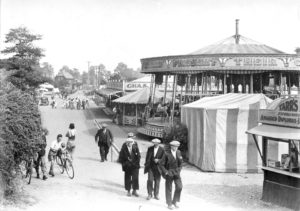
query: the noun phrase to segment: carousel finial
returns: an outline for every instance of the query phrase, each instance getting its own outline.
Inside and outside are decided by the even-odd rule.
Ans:
[[[235,42],[237,44],[239,44],[239,37],[240,39],[239,30],[239,19],[236,19],[236,27]]]

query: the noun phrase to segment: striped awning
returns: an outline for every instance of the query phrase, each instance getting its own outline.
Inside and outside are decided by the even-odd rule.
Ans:
[[[112,96],[114,95],[120,97],[120,93],[121,94],[124,92],[120,90],[116,90],[107,88],[105,88],[95,91],[95,93],[101,96],[106,97]]]

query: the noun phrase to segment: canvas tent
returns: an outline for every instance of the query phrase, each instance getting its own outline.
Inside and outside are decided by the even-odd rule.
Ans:
[[[184,105],[181,110],[181,120],[183,124],[187,125],[189,135],[188,139],[189,161],[204,171],[229,172],[258,172],[258,166],[261,161],[254,142],[251,136],[246,134],[245,131],[258,125],[258,110],[265,108],[273,101],[262,94],[237,94],[231,93],[214,97],[206,97],[192,103]]]

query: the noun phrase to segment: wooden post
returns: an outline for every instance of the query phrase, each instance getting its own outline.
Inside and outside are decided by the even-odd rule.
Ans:
[[[283,92],[282,87],[283,89],[282,84],[282,72],[280,72],[280,80],[279,84],[280,88],[279,87],[280,94],[281,96]]]
[[[263,166],[266,166],[267,162],[268,148],[268,141],[266,137],[262,137],[262,150],[263,162]]]
[[[125,104],[123,104],[123,113],[122,124],[124,127],[125,121]]]
[[[253,73],[251,73],[250,78],[250,93],[253,94]]]
[[[205,73],[203,73],[202,75],[201,82],[202,80],[201,87],[201,93],[203,96],[204,90],[204,77]]]
[[[260,74],[260,93],[263,93],[263,82],[262,84],[263,81],[263,77],[262,79],[263,74]]]
[[[223,94],[226,94],[227,92],[227,88],[225,87],[226,85],[226,74],[225,72],[223,79],[223,85],[222,83],[223,87]]]
[[[150,90],[150,105],[152,102],[153,92],[154,80],[154,76],[156,75],[152,74],[151,75]]]
[[[290,73],[288,73],[288,94],[291,95],[291,86]]]
[[[219,94],[219,86],[220,78],[218,73],[216,79],[217,77],[217,94]]]
[[[246,81],[245,77],[247,76],[243,75],[243,82],[242,89],[242,93],[246,93]]]
[[[189,75],[187,75],[186,80],[185,94],[184,99],[184,104],[186,104],[187,98],[188,89],[189,81]]]
[[[136,104],[136,126],[138,126],[138,104]]]
[[[168,74],[166,74],[165,81],[165,87],[164,92],[163,105],[164,107],[166,100],[166,96],[168,81]]]
[[[174,75],[173,86],[173,91],[172,100],[172,104],[171,119],[171,123],[173,126],[174,120],[174,115],[175,103],[176,99],[177,83],[177,75],[178,74]]]
[[[181,109],[182,103],[182,96],[183,90],[183,86],[181,86],[180,100],[179,105],[179,109]]]
[[[208,77],[209,81],[208,79],[209,83],[209,93],[211,93],[211,89],[212,85],[211,87],[212,83],[212,76],[210,76]]]

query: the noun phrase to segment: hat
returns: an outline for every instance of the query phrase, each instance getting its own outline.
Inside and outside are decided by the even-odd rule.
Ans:
[[[135,141],[131,138],[127,138],[126,141],[126,143],[133,142]]]
[[[135,137],[134,133],[130,132],[128,134],[128,138],[132,138]]]
[[[108,125],[106,123],[102,123],[101,126],[106,128]]]
[[[170,145],[173,146],[179,147],[180,146],[180,142],[179,142],[175,140],[174,140],[170,142]]]
[[[162,142],[158,139],[156,137],[154,140],[153,138],[151,142],[154,143],[160,143]]]

